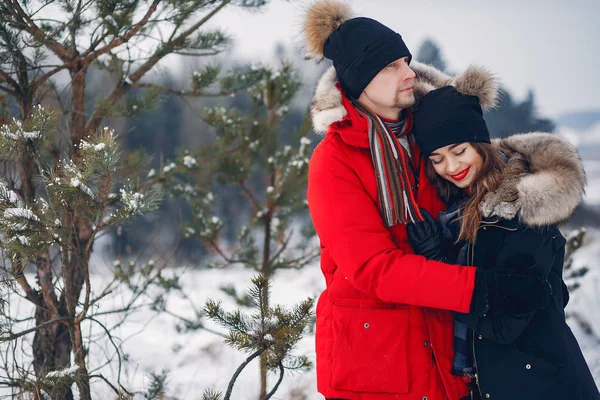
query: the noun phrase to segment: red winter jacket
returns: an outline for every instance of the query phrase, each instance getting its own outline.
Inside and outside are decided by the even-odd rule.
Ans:
[[[328,398],[340,398],[356,400],[457,400],[469,394],[468,386],[450,373],[453,356],[453,320],[449,310],[469,312],[476,269],[445,264],[414,255],[403,224],[385,228],[379,212],[376,180],[368,143],[367,124],[343,95],[341,101],[347,115],[329,126],[325,137],[315,150],[310,160],[307,198],[310,212],[321,243],[321,268],[326,281],[326,288],[318,299],[316,337],[318,391]],[[435,217],[444,207],[425,175],[425,160],[421,158],[420,181],[417,198],[419,205]],[[418,149],[413,149],[413,155],[418,157]],[[337,116],[345,112],[338,107]]]

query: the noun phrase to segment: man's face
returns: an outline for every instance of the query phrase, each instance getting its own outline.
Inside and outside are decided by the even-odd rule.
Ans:
[[[403,57],[391,63],[379,72],[371,81],[360,96],[358,100],[374,112],[379,115],[386,118],[393,119],[397,118],[400,110],[412,106],[415,101],[413,90],[415,75],[414,71],[408,66],[409,57]]]

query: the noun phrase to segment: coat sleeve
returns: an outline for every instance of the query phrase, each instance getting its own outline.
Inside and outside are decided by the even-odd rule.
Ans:
[[[322,246],[328,248],[333,260],[344,276],[357,290],[385,301],[442,309],[468,312],[474,286],[475,268],[448,264],[427,260],[420,255],[406,254],[397,247],[383,223],[378,207],[365,190],[358,175],[354,171],[345,155],[331,143],[320,143],[310,160],[307,198],[311,216]]]
[[[548,278],[554,261],[554,253],[549,235],[544,232],[545,228],[527,228],[521,227],[515,232],[508,232],[505,236],[502,244],[498,250],[494,267],[522,273],[529,275]],[[520,316],[490,315],[483,317],[478,317],[468,314],[454,313],[456,319],[473,329],[475,333],[489,340],[502,344],[513,344],[527,327],[529,323],[536,313],[529,314]]]

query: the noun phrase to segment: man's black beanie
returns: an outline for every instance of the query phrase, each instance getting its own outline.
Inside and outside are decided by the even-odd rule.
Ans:
[[[370,18],[358,17],[346,21],[333,31],[325,43],[323,50],[323,55],[332,61],[343,89],[353,98],[358,98],[369,83],[381,70],[394,61],[403,57],[409,57],[409,62],[412,56],[400,35],[384,25]]]

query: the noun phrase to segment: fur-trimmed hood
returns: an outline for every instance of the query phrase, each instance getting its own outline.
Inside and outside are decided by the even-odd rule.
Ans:
[[[481,106],[485,109],[493,108],[496,104],[498,96],[498,83],[494,75],[482,67],[476,66],[469,67],[461,74],[454,77],[446,74],[429,65],[413,61],[410,66],[415,71],[417,78],[413,87],[414,94],[417,101],[434,89],[449,85],[455,86],[460,93],[478,96]],[[343,105],[341,92],[337,86],[338,81],[336,72],[334,67],[330,67],[319,80],[311,105],[310,111],[314,130],[319,133],[325,133],[332,123],[342,120],[348,113]]]
[[[497,216],[509,219],[516,217],[523,223],[530,226],[543,226],[558,223],[569,218],[583,199],[586,177],[582,162],[575,147],[563,137],[557,134],[537,132],[536,133],[518,134],[502,139],[493,139],[492,144],[508,158],[500,187],[495,192],[487,194],[480,206],[485,217]]]

